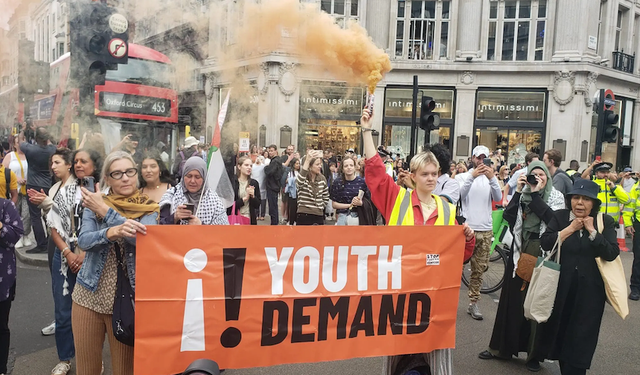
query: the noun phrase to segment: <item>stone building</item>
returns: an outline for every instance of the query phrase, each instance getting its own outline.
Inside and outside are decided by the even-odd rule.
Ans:
[[[637,124],[640,80],[634,61],[640,42],[640,4],[626,0],[337,0],[306,0],[333,16],[340,25],[353,21],[365,27],[376,45],[389,53],[394,68],[376,87],[375,122],[379,142],[402,154],[409,151],[412,77],[417,74],[421,93],[436,98],[441,119],[439,132],[429,137],[450,146],[454,160],[467,160],[474,145],[483,144],[506,153],[510,162],[521,162],[528,151],[541,152],[555,146],[563,151],[567,163],[574,158],[584,167],[592,157],[594,138],[592,131],[594,94],[600,89],[611,89],[616,97],[615,112],[620,115],[620,143],[603,146],[603,157],[621,167],[625,165],[640,165],[640,153],[634,152],[635,140],[640,137]],[[255,115],[244,122],[239,130],[249,131],[253,142],[262,146],[274,143],[284,148],[289,141],[299,146],[332,147],[339,152],[348,148],[360,148],[360,132],[356,122],[365,97],[363,88],[349,86],[300,62],[299,57],[276,52],[237,61],[239,69],[253,91],[248,93]],[[216,52],[236,42],[232,24],[240,22],[244,1],[222,0],[211,7],[209,45],[210,55],[202,72],[207,75],[207,125],[210,130],[215,123],[220,104],[230,83],[224,79]],[[418,144],[422,144],[424,132],[420,130]]]

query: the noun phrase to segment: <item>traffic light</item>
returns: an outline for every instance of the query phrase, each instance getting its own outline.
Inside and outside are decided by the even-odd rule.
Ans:
[[[602,136],[602,142],[614,143],[618,141],[618,128],[616,125],[619,120],[619,116],[610,110],[604,110],[602,114],[603,118],[602,125],[603,123]]]
[[[421,101],[420,118],[419,124],[420,128],[426,131],[427,133],[439,127],[440,119],[439,115],[433,112],[436,106],[436,103],[432,97],[427,96],[423,96]]]
[[[117,64],[126,64],[128,60],[128,19],[117,10],[102,3],[84,1],[71,2],[72,18],[69,23],[70,27],[70,50],[71,54],[70,75],[77,87],[83,87],[104,84],[104,76],[107,69],[117,69]]]

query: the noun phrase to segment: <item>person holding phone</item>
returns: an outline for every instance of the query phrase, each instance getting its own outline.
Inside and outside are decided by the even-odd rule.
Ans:
[[[535,372],[541,369],[540,362],[544,361],[544,352],[540,345],[540,332],[537,322],[525,319],[523,305],[530,281],[519,277],[524,275],[518,271],[522,254],[528,254],[536,258],[541,255],[540,236],[553,218],[554,212],[566,208],[563,194],[554,188],[551,174],[542,161],[534,161],[529,164],[527,175],[521,175],[517,183],[516,192],[503,214],[503,218],[509,223],[514,239],[507,265],[505,281],[502,287],[492,335],[488,349],[479,354],[479,359],[510,359],[513,355],[518,356],[519,352],[528,352],[525,365],[528,370]]]
[[[192,157],[185,162],[179,184],[167,190],[160,201],[160,224],[169,225],[229,225],[227,214],[222,202],[218,195],[206,186],[206,163],[202,158]]]
[[[257,181],[251,178],[252,168],[253,164],[250,157],[244,156],[238,159],[237,168],[237,173],[233,176],[231,181],[235,195],[235,203],[236,215],[241,215],[250,219],[251,225],[257,225],[257,214],[261,204],[260,187]],[[232,207],[227,209],[227,214],[231,215]]]
[[[59,362],[52,370],[52,374],[66,374],[71,368],[71,359],[75,357],[75,350],[71,316],[72,310],[72,294],[76,284],[77,274],[85,261],[85,253],[77,245],[81,227],[84,209],[82,202],[81,187],[89,187],[95,191],[95,184],[99,175],[101,161],[98,153],[91,150],[78,150],[72,154],[69,149],[57,149],[51,159],[51,168],[54,175],[60,180],[49,191],[49,197],[40,204],[46,214],[46,222],[51,231],[52,250],[53,250],[51,265],[52,290],[55,310],[55,333],[56,345]],[[29,191],[34,198],[38,196],[37,192]]]
[[[319,150],[309,150],[304,161],[302,168],[296,179],[298,209],[297,210],[297,225],[324,225],[324,211],[329,199],[329,192],[327,180],[322,173],[323,157],[323,151]]]
[[[77,374],[101,374],[102,356],[105,335],[109,342],[113,371],[113,375],[133,375],[133,348],[117,340],[112,331],[112,320],[114,300],[116,291],[118,267],[124,267],[131,287],[135,292],[136,235],[145,235],[147,226],[158,224],[159,206],[139,191],[138,169],[131,155],[123,151],[115,151],[106,156],[101,175],[100,184],[93,185],[92,179],[86,179],[87,184],[80,188],[84,209],[78,242],[78,246],[85,251],[85,259],[77,276],[77,283],[73,292],[72,323],[76,353]],[[109,193],[103,195],[101,187]]]
[[[502,192],[489,158],[490,152],[486,146],[478,145],[472,151],[474,167],[467,172],[456,176],[456,180],[459,184],[460,190],[461,213],[470,227],[474,230],[476,237],[476,243],[470,263],[471,273],[468,296],[470,302],[467,311],[474,320],[482,320],[483,316],[477,304],[480,299],[480,290],[482,283],[483,275],[488,263],[493,235],[492,226],[492,202],[502,200]]]

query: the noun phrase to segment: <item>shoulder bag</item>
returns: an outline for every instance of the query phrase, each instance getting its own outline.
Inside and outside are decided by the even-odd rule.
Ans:
[[[610,262],[602,259],[601,257],[596,257],[595,260],[603,280],[605,287],[607,301],[614,309],[619,316],[624,320],[629,313],[627,294],[627,284],[624,270],[619,254],[614,260]],[[602,233],[604,226],[603,213],[599,212],[597,218],[598,232]]]
[[[524,315],[527,319],[536,321],[538,323],[543,323],[547,321],[551,315],[554,306],[560,275],[560,261],[561,247],[560,236],[558,232],[558,236],[553,250],[545,257],[538,257],[537,263],[532,273],[531,282],[524,301]],[[557,250],[557,263],[550,260]]]
[[[234,202],[232,206],[231,215],[228,216],[229,224],[232,225],[251,225],[251,219],[241,215],[236,210],[236,203]]]
[[[114,247],[117,258],[117,282],[113,308],[112,323],[113,334],[117,340],[129,346],[134,346],[135,301],[135,295],[126,271],[120,245],[115,242]]]

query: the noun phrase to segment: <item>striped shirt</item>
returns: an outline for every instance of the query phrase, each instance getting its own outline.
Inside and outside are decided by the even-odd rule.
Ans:
[[[322,173],[316,176],[315,182],[311,182],[307,177],[309,172],[307,170],[301,169],[296,179],[297,195],[298,213],[309,214],[323,216],[325,207],[329,200],[329,191],[326,179]]]

